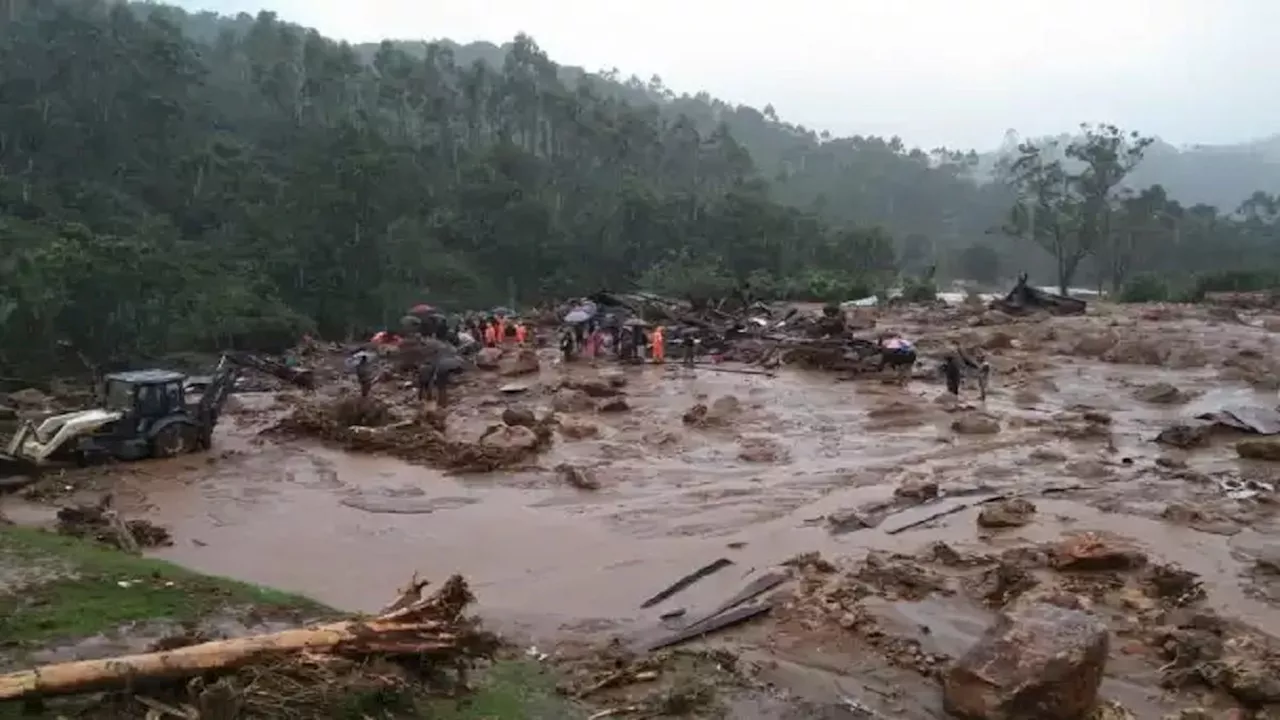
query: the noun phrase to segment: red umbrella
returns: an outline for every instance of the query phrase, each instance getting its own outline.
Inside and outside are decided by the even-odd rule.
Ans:
[[[410,309],[410,313],[430,313],[435,311],[435,307],[425,304],[417,304]]]

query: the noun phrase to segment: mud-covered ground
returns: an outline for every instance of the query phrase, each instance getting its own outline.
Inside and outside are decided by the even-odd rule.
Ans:
[[[486,620],[547,653],[602,707],[628,707],[660,695],[683,710],[729,705],[734,717],[942,717],[938,671],[975,641],[1001,607],[1029,594],[1075,597],[1107,620],[1113,636],[1104,689],[1109,717],[1208,717],[1280,703],[1268,630],[1280,628],[1280,555],[1274,487],[1278,464],[1238,458],[1230,433],[1188,451],[1153,443],[1157,432],[1182,418],[1230,405],[1276,406],[1276,318],[1187,306],[1100,307],[1084,317],[1019,320],[981,311],[883,310],[873,316],[878,329],[897,329],[918,340],[928,371],[951,342],[985,349],[996,373],[985,404],[967,387],[959,404],[948,400],[934,373],[922,371],[907,386],[784,369],[772,376],[677,367],[557,366],[544,354],[540,373],[513,378],[478,370],[456,393],[447,420],[449,441],[466,444],[493,430],[510,407],[560,419],[549,447],[502,471],[460,476],[385,454],[352,454],[331,443],[264,432],[305,400],[287,393],[236,396],[210,454],[67,474],[0,505],[19,524],[53,522],[54,504],[110,490],[122,514],[145,518],[170,530],[175,544],[152,552],[194,569],[298,592],[341,609],[376,611],[411,568],[438,579],[459,571],[470,580]],[[757,576],[782,567],[789,575],[771,615],[712,636],[709,651],[675,653],[595,689],[621,666],[622,648],[662,627],[660,616],[683,608],[690,617],[719,603]],[[640,603],[678,578],[720,557],[733,564],[647,610]],[[388,382],[378,392],[410,416],[417,412],[410,391]],[[690,677],[713,680],[715,699],[678,686]],[[322,392],[352,392],[347,378]]]

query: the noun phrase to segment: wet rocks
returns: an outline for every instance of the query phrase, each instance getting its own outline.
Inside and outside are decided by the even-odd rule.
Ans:
[[[1146,563],[1146,556],[1136,549],[1122,545],[1093,533],[1083,533],[1063,540],[1050,550],[1050,566],[1061,571],[1114,571],[1135,569]]]
[[[478,351],[475,360],[475,367],[486,370],[498,370],[503,354],[503,351],[499,348],[486,347]]]
[[[569,388],[561,388],[555,392],[551,401],[552,407],[559,412],[582,412],[594,409],[594,402],[588,394],[581,390]]]
[[[727,426],[737,414],[741,412],[741,404],[737,397],[732,395],[726,395],[718,398],[709,405],[698,403],[685,412],[682,418],[684,424],[697,427]]]
[[[1091,614],[1044,603],[1030,603],[1004,612],[971,649],[948,670],[944,677],[944,707],[950,713],[969,720],[1015,720],[1032,717],[1042,720],[1081,720],[1095,707],[1109,648],[1107,625]]]
[[[46,407],[52,403],[52,398],[44,392],[34,388],[26,388],[8,394],[7,398],[9,403],[14,406],[21,409],[36,409]]]
[[[530,348],[524,348],[519,351],[516,357],[507,362],[500,363],[500,375],[511,377],[537,373],[540,368],[540,362],[536,351]]]
[[[1215,428],[1214,424],[1203,422],[1178,423],[1162,430],[1156,437],[1155,442],[1179,448],[1186,449],[1203,445],[1207,443],[1214,432]]]
[[[855,574],[856,578],[876,588],[886,597],[908,600],[920,600],[936,592],[951,594],[945,577],[921,565],[916,559],[909,556],[872,551],[868,554]]]
[[[743,461],[755,463],[774,463],[789,460],[789,452],[776,439],[765,436],[746,436],[739,441],[739,449],[738,458]]]
[[[1235,447],[1237,453],[1241,458],[1268,461],[1280,461],[1280,438],[1268,437],[1266,438],[1252,438],[1239,441]]]
[[[894,498],[916,502],[923,502],[939,497],[939,483],[928,478],[920,477],[909,477],[894,489]]]
[[[563,482],[579,489],[588,490],[596,490],[600,488],[601,484],[590,469],[585,468],[567,463],[563,463],[554,468]]]
[[[581,391],[593,398],[611,398],[622,394],[621,385],[615,384],[608,379],[602,377],[577,380],[567,380],[561,386]],[[626,378],[621,378],[624,382]]]
[[[562,436],[568,439],[575,440],[579,440],[598,437],[600,433],[600,428],[596,425],[585,421],[575,420],[565,420],[560,423],[560,431]]]
[[[536,433],[528,427],[520,426],[501,425],[494,428],[481,439],[480,443],[485,446],[511,451],[525,451],[534,449],[539,443],[539,439]]]
[[[1179,404],[1187,402],[1192,397],[1171,384],[1162,382],[1141,387],[1134,391],[1133,396],[1137,400],[1154,404]]]
[[[977,524],[982,527],[989,528],[1005,528],[1025,526],[1031,522],[1037,510],[1036,506],[1029,500],[1022,498],[1013,498],[984,506],[977,518]]]
[[[951,424],[951,429],[955,432],[961,434],[994,434],[999,432],[1001,428],[999,421],[993,417],[979,413],[969,413],[955,419]]]
[[[625,398],[621,397],[615,397],[606,400],[599,404],[597,410],[602,413],[616,413],[629,411],[631,409],[629,404]]]
[[[503,423],[509,426],[520,426],[532,428],[537,424],[537,420],[536,416],[532,410],[526,407],[507,407],[502,414]]]

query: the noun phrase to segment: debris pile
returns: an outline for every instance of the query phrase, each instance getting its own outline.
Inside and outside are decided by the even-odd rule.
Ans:
[[[172,545],[172,538],[168,530],[143,519],[122,520],[112,508],[112,498],[108,494],[96,505],[81,505],[61,508],[57,514],[57,532],[66,536],[89,539],[129,552],[137,553],[142,548]]]
[[[389,454],[408,461],[432,466],[455,472],[486,472],[521,464],[550,446],[557,421],[552,414],[538,420],[530,427],[498,426],[503,433],[490,433],[475,443],[446,437],[444,417],[438,412],[420,412],[411,419],[389,422],[389,410],[377,400],[343,398],[331,403],[305,402],[297,404],[291,413],[262,433],[268,435],[317,438],[353,452]],[[371,418],[382,424],[368,424]],[[352,423],[353,418],[364,423]]]
[[[120,717],[260,717],[293,718],[334,717],[356,696],[398,697],[407,702],[442,690],[453,691],[463,670],[476,661],[492,657],[500,645],[496,636],[481,629],[478,621],[462,614],[474,599],[464,579],[455,575],[428,598],[421,595],[426,582],[413,579],[400,598],[379,616],[293,629],[271,634],[214,641],[129,656],[56,664],[0,675],[0,701],[61,696],[104,691],[120,691],[102,702],[119,705]],[[134,693],[140,687],[149,687],[150,697]],[[440,687],[441,679],[452,679],[454,687]],[[190,713],[180,710],[183,705],[194,708]]]

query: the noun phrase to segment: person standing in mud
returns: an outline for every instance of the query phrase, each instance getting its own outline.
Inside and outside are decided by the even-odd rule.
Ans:
[[[918,358],[913,344],[899,334],[891,333],[881,339],[880,344],[880,358],[879,371],[883,372],[887,367],[895,370],[898,382],[905,385]]]
[[[356,354],[354,359],[355,363],[355,372],[360,391],[362,397],[366,398],[370,395],[374,378],[374,368],[370,353],[362,350]]]
[[[957,345],[945,356],[942,365],[942,371],[947,387],[948,392],[959,397],[962,380],[965,374],[973,375],[978,383],[980,401],[986,401],[991,370],[990,365],[983,357],[971,357]]]
[[[433,395],[438,407],[444,407],[447,403],[447,390],[453,375],[462,370],[462,362],[455,347],[437,338],[428,338],[423,342],[422,353],[423,361],[418,373],[418,398],[421,402]]]

